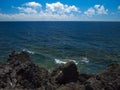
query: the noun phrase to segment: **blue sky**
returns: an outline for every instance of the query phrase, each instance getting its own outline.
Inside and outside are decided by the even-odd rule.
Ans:
[[[0,21],[120,21],[120,0],[0,0]]]

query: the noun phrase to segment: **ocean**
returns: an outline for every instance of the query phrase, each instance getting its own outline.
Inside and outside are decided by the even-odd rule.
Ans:
[[[67,22],[59,21],[60,22],[51,21],[41,22],[43,21],[39,22],[0,22],[0,64],[4,63],[7,60],[8,56],[13,50],[18,51],[24,51],[28,52],[33,62],[38,65],[46,68],[50,71],[54,69],[56,67],[61,64],[64,64],[69,61],[73,61],[77,65],[79,72],[86,73],[95,73],[100,71],[106,68],[109,64],[113,62],[117,62],[120,63],[120,22],[71,22]]]

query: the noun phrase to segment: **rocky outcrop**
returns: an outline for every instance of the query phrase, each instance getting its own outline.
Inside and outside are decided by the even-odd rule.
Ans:
[[[51,73],[51,77],[55,77],[54,78],[56,82],[56,83],[62,85],[60,84],[65,84],[71,82],[76,82],[78,79],[79,74],[77,70],[77,67],[74,62],[70,62],[64,65],[59,66],[59,67],[52,71],[54,72]]]
[[[29,55],[25,52],[18,53],[14,52],[12,52],[10,56],[9,54],[9,57],[6,63],[0,67],[0,88],[10,88],[8,89],[15,88],[37,88],[41,87],[41,85],[44,79],[46,79],[48,75],[48,71],[45,69],[37,66],[30,60]]]
[[[51,72],[49,72],[45,69],[36,65],[31,61],[29,56],[28,53],[24,52],[20,52],[20,53],[13,51],[9,56],[9,57],[6,63],[0,66],[0,90],[120,90],[120,64],[112,63],[114,64],[109,65],[107,69],[101,72],[94,74],[94,75],[92,74],[78,73],[76,64],[73,62],[68,62],[67,64],[59,66],[56,68]]]
[[[85,83],[87,89],[85,90],[120,90],[120,65],[118,64],[114,64],[116,63],[109,65],[109,67],[105,70],[103,72],[97,73],[94,77],[90,78],[86,81],[86,85]]]

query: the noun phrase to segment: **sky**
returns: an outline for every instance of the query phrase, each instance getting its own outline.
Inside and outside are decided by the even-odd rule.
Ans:
[[[120,21],[120,0],[0,0],[0,21]]]

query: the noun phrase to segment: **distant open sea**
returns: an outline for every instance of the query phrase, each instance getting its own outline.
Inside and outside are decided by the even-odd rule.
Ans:
[[[61,64],[63,64],[69,61],[74,61],[78,67],[80,72],[95,73],[104,69],[112,62],[116,62],[120,63],[120,22],[52,22],[48,21],[50,22],[0,22],[0,64],[4,63],[7,59],[8,55],[14,50],[19,51],[25,51],[29,53],[32,60],[38,65],[46,68],[49,70],[51,70]]]

